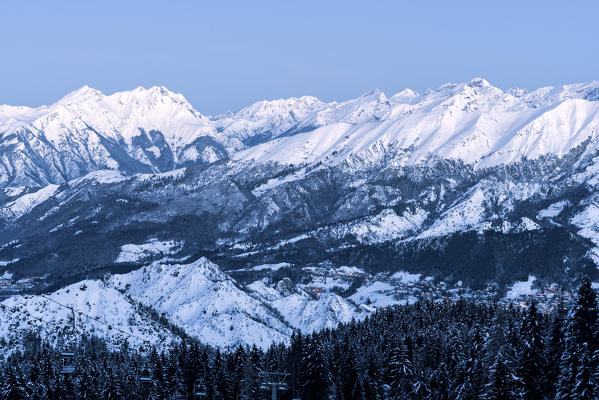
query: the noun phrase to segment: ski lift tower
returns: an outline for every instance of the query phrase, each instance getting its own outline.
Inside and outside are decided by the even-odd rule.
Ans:
[[[259,375],[262,382],[260,388],[266,390],[270,389],[272,393],[272,400],[278,400],[278,392],[287,390],[288,386],[286,382],[287,378],[289,375],[288,373],[278,372],[260,372]]]

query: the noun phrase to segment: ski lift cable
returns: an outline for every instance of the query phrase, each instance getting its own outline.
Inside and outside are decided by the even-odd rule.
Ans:
[[[61,306],[79,314],[92,320],[110,327],[128,336],[133,337],[143,342],[148,344],[152,344],[152,342],[146,339],[144,339],[134,334],[125,331],[113,326],[110,324],[97,318],[84,313],[80,311],[76,310],[72,307],[65,305],[54,300],[40,293],[40,296]],[[24,313],[21,309],[3,304],[0,304],[0,308],[10,310],[14,312],[20,313],[34,319],[38,320],[43,323],[46,323],[47,321],[40,317],[38,317],[28,313]]]
[[[40,317],[34,316],[30,314],[26,314],[21,310],[15,307],[12,307],[4,304],[0,304],[0,308],[5,309],[11,310],[11,311],[23,314],[27,316],[27,317],[31,317],[40,321],[44,323],[47,322]]]
[[[90,315],[77,310],[70,306],[68,306],[48,297],[41,293],[40,296],[59,305],[60,306],[68,309],[78,314],[94,321],[100,323],[109,327],[117,331],[130,337],[133,337],[147,344],[151,344],[151,341],[140,337],[134,334],[115,327],[108,323]]]
[[[130,337],[134,337],[143,342],[151,344],[151,342],[138,336],[133,334],[114,327],[104,321],[98,319],[82,312],[74,310],[74,308],[70,307],[41,294],[42,297],[55,303],[60,306],[68,309],[73,313],[77,312],[80,316],[84,316],[94,321],[108,326]],[[25,315],[30,318],[38,319],[42,323],[47,323],[43,318],[32,315],[28,313],[27,314],[22,310],[16,307],[9,306],[5,304],[0,303],[0,309],[4,310],[8,310]],[[61,370],[63,374],[71,374],[75,371],[75,367],[71,364],[64,364],[65,354],[62,354],[63,360],[63,366]]]

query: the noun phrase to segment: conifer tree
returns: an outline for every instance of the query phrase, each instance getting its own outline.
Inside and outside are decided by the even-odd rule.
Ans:
[[[117,376],[111,373],[110,379],[106,388],[102,394],[102,398],[106,400],[115,400],[124,398],[124,392],[121,386],[121,383]]]
[[[490,368],[489,373],[488,381],[485,387],[484,395],[481,397],[485,400],[492,400],[515,399],[520,397],[519,393],[518,384],[513,365],[513,361],[510,356],[513,352],[509,348],[509,344],[505,344],[504,347],[500,348],[495,357],[495,361]]]
[[[551,324],[546,347],[546,353],[545,357],[546,361],[546,381],[547,389],[544,394],[549,398],[553,398],[558,386],[560,371],[560,360],[565,347],[564,338],[565,310],[563,303],[561,301],[552,314]]]
[[[480,373],[483,369],[483,339],[479,327],[473,327],[474,331],[471,343],[467,344],[465,350],[459,355],[460,359],[457,368],[457,376],[454,384],[453,395],[456,400],[472,400],[479,399],[481,394],[484,376]]]
[[[301,375],[304,349],[304,340],[301,332],[294,332],[291,337],[288,362],[289,362],[290,379],[291,387],[291,394],[293,398],[301,398],[301,386],[302,379]]]
[[[5,379],[5,384],[1,388],[1,392],[0,392],[2,400],[24,400],[29,398],[29,393],[27,392],[25,383],[22,377],[19,373],[10,368]]]
[[[521,395],[523,400],[540,400],[544,398],[545,384],[544,343],[543,334],[541,324],[541,318],[537,310],[536,303],[532,301],[528,307],[521,329],[522,351],[520,357],[520,364],[518,369],[521,386]]]
[[[377,357],[374,351],[370,351],[367,358],[366,367],[366,373],[364,378],[365,400],[379,400],[384,398],[383,384],[382,379],[381,368],[378,361]]]
[[[570,398],[580,400],[597,400],[599,397],[599,386],[596,380],[596,370],[593,366],[594,362],[593,357],[589,350],[587,343],[583,343],[580,353],[580,358],[578,362],[578,369],[575,378],[575,382],[572,393],[570,394]]]
[[[431,378],[430,382],[431,394],[432,398],[435,398],[441,400],[450,400],[450,390],[452,382],[451,379],[451,374],[446,362],[442,362],[437,370],[433,372]]]
[[[302,387],[302,399],[309,400],[319,400],[327,398],[329,391],[329,387],[330,383],[324,357],[324,349],[318,336],[314,335],[307,339],[304,353],[302,373],[303,384]]]
[[[571,313],[571,330],[572,338],[580,345],[587,343],[589,351],[592,353],[598,348],[599,340],[599,336],[597,333],[599,328],[598,324],[599,314],[596,295],[591,286],[591,282],[587,275],[582,280],[578,293],[575,305]]]
[[[588,277],[583,277],[574,306],[569,313],[567,326],[564,338],[565,346],[560,363],[560,376],[555,400],[572,400],[583,393],[588,393],[592,388],[594,381],[593,377],[599,365],[593,355],[597,348],[598,317],[597,300]]]
[[[408,352],[408,348],[406,344],[403,343],[398,345],[392,350],[389,362],[390,374],[390,393],[392,398],[400,400],[407,399],[409,398],[409,393],[411,392],[413,383],[413,373],[411,360],[409,359]]]

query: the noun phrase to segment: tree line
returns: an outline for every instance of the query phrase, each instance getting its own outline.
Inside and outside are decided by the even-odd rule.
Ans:
[[[66,360],[59,348],[53,347],[34,332],[23,339],[23,344],[0,360],[0,399],[256,399],[270,398],[270,387],[265,385],[263,372],[282,372],[284,380],[277,388],[280,399],[363,399],[367,400],[390,399],[404,400],[427,399],[491,400],[512,399],[599,400],[599,334],[597,296],[588,278],[584,278],[574,299],[542,311],[533,301],[524,306],[482,303],[464,299],[452,303],[422,301],[412,305],[383,308],[364,320],[352,322],[311,334],[294,333],[288,344],[276,344],[265,350],[244,346],[226,350],[215,349],[187,338],[167,348],[153,346],[112,348],[101,338],[85,337],[78,342],[72,363],[75,368],[74,374],[62,374],[60,365]],[[5,343],[4,350],[17,348],[16,344]]]

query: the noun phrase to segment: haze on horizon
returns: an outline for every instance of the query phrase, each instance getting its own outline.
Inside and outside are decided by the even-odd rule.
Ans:
[[[376,87],[391,95],[407,87],[419,91],[448,82],[464,82],[480,75],[499,88],[521,87],[529,89],[598,79],[599,44],[594,38],[599,36],[599,29],[594,20],[599,10],[599,4],[591,1],[576,2],[577,7],[556,1],[508,2],[487,5],[475,1],[403,3],[384,1],[368,4],[355,1],[307,2],[298,3],[269,1],[204,3],[187,1],[164,3],[156,1],[134,1],[123,3],[110,0],[100,3],[67,1],[53,2],[11,2],[0,5],[3,22],[0,26],[2,62],[0,66],[0,104],[37,106],[51,103],[83,85],[88,85],[109,94],[142,86],[162,85],[182,94],[203,114],[214,114],[237,110],[258,100],[313,95],[324,101],[349,99]]]

